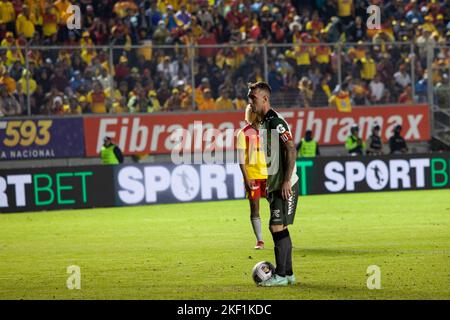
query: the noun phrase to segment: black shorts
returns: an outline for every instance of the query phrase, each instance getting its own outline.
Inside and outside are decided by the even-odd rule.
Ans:
[[[281,197],[281,190],[277,190],[272,192],[269,192],[267,198],[269,202],[270,210],[270,218],[269,225],[288,225],[293,224],[295,216],[297,205],[299,192],[298,185],[297,181],[292,187],[292,191],[290,199],[285,200]]]

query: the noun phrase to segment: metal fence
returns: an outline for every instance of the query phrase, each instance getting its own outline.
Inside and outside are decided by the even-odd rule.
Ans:
[[[396,42],[382,41],[371,43],[320,43],[220,45],[194,45],[154,46],[151,42],[136,46],[22,47],[0,48],[0,63],[3,67],[3,79],[10,77],[16,81],[16,88],[2,87],[0,94],[0,102],[13,110],[12,102],[17,101],[23,114],[85,113],[91,107],[91,112],[106,112],[117,113],[196,110],[241,109],[246,105],[247,82],[267,80],[273,89],[272,104],[281,107],[328,107],[330,97],[342,88],[348,90],[351,96],[352,105],[374,105],[428,102],[432,107],[433,130],[445,141],[449,141],[450,101],[449,103],[450,47],[430,43]]]
[[[433,136],[437,139],[442,141],[450,145],[450,64],[450,46],[437,45],[437,46],[428,48],[428,62],[427,60],[428,70],[427,79],[432,79],[432,81],[428,81],[429,85],[429,98],[430,106],[432,106],[432,125]]]

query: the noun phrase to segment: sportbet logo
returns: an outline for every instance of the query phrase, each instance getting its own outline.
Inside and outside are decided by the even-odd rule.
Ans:
[[[387,162],[380,160],[374,160],[368,163],[367,165],[359,161],[352,161],[341,163],[334,161],[327,164],[324,171],[326,179],[325,184],[326,189],[331,192],[348,191],[356,191],[356,183],[364,182],[371,190],[380,190],[385,189],[389,184],[389,189],[398,189],[401,187],[404,189],[409,189],[412,187],[411,183],[413,174],[415,178],[415,187],[422,188],[425,186],[425,168],[430,166],[430,159],[413,159],[409,160],[390,160]]]
[[[75,208],[97,207],[114,206],[114,171],[112,166],[86,166],[82,167],[41,168],[29,169],[20,169],[2,170],[0,173],[0,213],[8,212],[29,211]]]
[[[301,194],[316,194],[344,192],[357,192],[403,190],[431,189],[440,188],[449,188],[450,164],[450,154],[443,157],[425,157],[415,156],[391,157],[385,156],[377,158],[369,157],[364,157],[359,160],[352,158],[320,158],[297,161],[298,173],[300,177]]]
[[[124,166],[118,169],[116,176],[117,196],[118,203],[122,205],[130,205],[160,203],[168,203],[194,201],[220,200],[244,198],[245,194],[244,188],[242,182],[242,176],[238,165],[234,164],[227,165],[181,165],[177,166],[171,165],[142,165]]]
[[[79,195],[83,195],[79,200],[83,203],[87,203],[87,196],[86,179],[94,173],[90,171],[84,172],[67,172],[52,174],[27,174],[0,176],[0,208],[7,208],[12,205],[12,201],[17,207],[40,206],[48,206],[53,204],[62,205],[73,205],[78,201]],[[30,199],[27,195],[28,192],[33,195],[32,200],[32,204],[30,204]],[[10,195],[14,194],[13,201],[9,200],[7,190]],[[26,187],[31,186],[32,190]]]

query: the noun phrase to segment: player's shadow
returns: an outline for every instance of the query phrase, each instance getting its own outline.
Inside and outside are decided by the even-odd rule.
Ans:
[[[350,256],[355,255],[359,256],[364,255],[385,254],[389,251],[376,250],[358,249],[344,249],[338,248],[340,249],[326,248],[297,248],[293,248],[294,253],[303,256],[341,256],[345,255]]]

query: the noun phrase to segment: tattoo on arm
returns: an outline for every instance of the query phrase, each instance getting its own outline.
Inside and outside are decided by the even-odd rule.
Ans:
[[[284,182],[285,181],[290,181],[291,176],[294,170],[295,163],[296,157],[296,150],[294,142],[291,140],[289,141],[283,142],[284,149],[286,153],[285,162]]]

